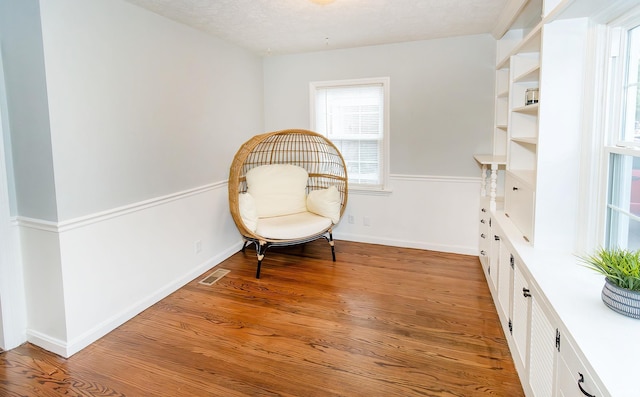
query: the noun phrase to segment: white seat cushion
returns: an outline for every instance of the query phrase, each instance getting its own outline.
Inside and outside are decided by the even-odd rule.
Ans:
[[[238,200],[239,210],[240,215],[243,222],[246,228],[254,233],[257,227],[258,216],[255,201],[253,197],[248,193],[241,193]]]
[[[330,219],[306,211],[289,215],[273,217],[263,218],[258,219],[256,234],[271,239],[299,239],[315,235],[328,229],[332,224]]]

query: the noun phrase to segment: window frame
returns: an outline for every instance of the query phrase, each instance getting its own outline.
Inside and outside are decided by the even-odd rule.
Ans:
[[[640,159],[640,141],[636,142],[624,139],[625,132],[626,114],[628,107],[627,99],[628,93],[629,34],[632,29],[640,28],[640,6],[631,10],[607,25],[607,65],[603,76],[605,83],[605,98],[602,109],[603,121],[602,170],[601,174],[602,216],[601,245],[607,247],[618,246],[622,242],[625,249],[628,245],[629,220],[632,218],[627,210],[616,206],[621,191],[615,188],[621,189],[627,193],[630,189],[629,182],[632,176],[620,169],[623,163],[631,161],[634,157]],[[621,219],[620,215],[631,218],[623,222],[626,226],[626,234],[620,233],[622,225],[613,219]],[[625,159],[626,155],[632,158]]]
[[[318,89],[327,88],[342,88],[369,85],[381,85],[383,90],[383,117],[382,126],[383,130],[381,150],[382,152],[379,157],[380,180],[380,184],[365,184],[349,183],[349,191],[366,193],[367,194],[384,194],[390,192],[389,186],[390,142],[390,77],[375,77],[373,78],[347,79],[343,80],[315,81],[309,83],[310,123],[310,130],[316,131],[316,93]]]

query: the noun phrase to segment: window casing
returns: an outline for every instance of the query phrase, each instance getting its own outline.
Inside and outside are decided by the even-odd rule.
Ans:
[[[605,246],[633,249],[640,249],[640,77],[640,12],[637,11],[624,17],[617,25],[610,28],[610,43],[611,57],[609,67],[608,105],[610,110],[610,116],[607,124],[605,154],[608,158],[606,216],[606,233]]]
[[[388,181],[389,101],[389,78],[373,78],[367,79],[314,82],[310,83],[311,129],[328,137],[340,150],[346,162],[350,189],[373,190],[385,190]]]

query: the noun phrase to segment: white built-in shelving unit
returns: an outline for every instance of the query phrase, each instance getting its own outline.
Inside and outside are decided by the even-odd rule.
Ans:
[[[526,396],[548,397],[591,396],[640,397],[635,378],[640,370],[640,322],[614,313],[603,305],[600,295],[604,279],[578,264],[573,248],[577,246],[581,167],[586,103],[592,99],[587,97],[585,87],[594,58],[594,26],[603,23],[603,15],[613,16],[640,4],[637,0],[512,0],[508,4],[501,28],[496,29],[495,112],[492,153],[475,155],[482,172],[479,257]],[[538,88],[539,103],[526,104],[526,90]]]

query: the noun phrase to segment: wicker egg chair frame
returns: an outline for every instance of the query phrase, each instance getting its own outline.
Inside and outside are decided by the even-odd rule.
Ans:
[[[277,164],[292,164],[302,167],[308,172],[309,176],[306,188],[307,194],[314,190],[335,186],[340,194],[341,199],[340,218],[343,214],[348,200],[348,182],[345,161],[337,147],[330,141],[322,135],[315,132],[301,129],[289,129],[257,135],[243,144],[235,155],[230,170],[228,185],[230,211],[233,219],[244,240],[242,253],[250,243],[255,245],[258,260],[256,278],[260,278],[261,265],[268,248],[275,246],[285,246],[301,244],[325,237],[331,247],[333,261],[336,261],[334,243],[332,233],[333,225],[317,234],[294,240],[282,240],[266,238],[258,235],[246,228],[239,211],[239,194],[247,192],[246,173],[251,169],[262,165]]]

